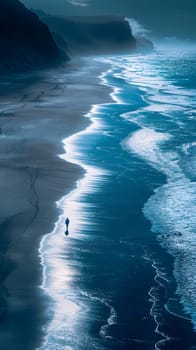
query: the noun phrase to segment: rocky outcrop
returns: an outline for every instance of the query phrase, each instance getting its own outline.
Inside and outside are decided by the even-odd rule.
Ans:
[[[0,3],[0,70],[6,72],[25,71],[31,69],[35,69],[49,66],[57,63],[60,59],[60,52],[46,24],[42,23],[36,14],[33,13],[17,0],[1,0]]]

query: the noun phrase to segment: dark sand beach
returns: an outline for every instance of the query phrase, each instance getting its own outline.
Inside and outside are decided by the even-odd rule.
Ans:
[[[88,60],[84,60],[77,63],[71,63],[64,69],[42,73],[37,75],[23,75],[8,79],[4,78],[0,85],[0,164],[1,168],[0,179],[1,212],[0,221],[1,240],[0,251],[0,278],[1,282],[0,293],[0,338],[1,350],[16,349],[25,350],[38,348],[43,336],[42,328],[51,315],[46,297],[40,289],[42,274],[38,250],[42,236],[52,230],[59,214],[55,202],[75,187],[77,179],[83,176],[84,170],[78,166],[66,162],[57,155],[64,153],[62,140],[87,126],[90,121],[83,116],[90,110],[92,104],[105,103],[109,98],[109,89],[99,83],[98,75],[105,69],[104,65],[91,60],[91,66],[88,65]]]

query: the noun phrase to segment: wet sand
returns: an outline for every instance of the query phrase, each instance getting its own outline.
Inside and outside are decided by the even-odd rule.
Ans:
[[[109,101],[109,89],[100,84],[99,75],[107,67],[90,59],[86,59],[77,63],[70,63],[66,68],[48,72],[37,76],[19,76],[12,79],[2,81],[0,85],[0,184],[1,207],[0,214],[0,282],[0,338],[1,350],[19,349],[23,350],[34,349],[39,345],[43,335],[43,329],[51,315],[48,300],[39,287],[41,285],[42,273],[38,251],[41,237],[52,230],[59,214],[55,203],[73,189],[79,177],[83,176],[84,170],[78,166],[66,162],[57,155],[64,153],[62,139],[85,128],[88,124],[90,119],[83,117],[90,109],[91,105]]]

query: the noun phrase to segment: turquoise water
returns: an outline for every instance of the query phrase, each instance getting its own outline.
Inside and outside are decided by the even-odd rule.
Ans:
[[[41,349],[89,350],[98,349],[158,349],[196,349],[196,277],[195,196],[196,154],[195,129],[196,103],[196,53],[193,49],[185,52],[179,49],[171,51],[158,51],[145,56],[128,56],[98,59],[109,64],[111,68],[100,77],[102,83],[112,88],[113,102],[93,107],[87,116],[93,122],[89,128],[65,140],[66,159],[81,165],[86,171],[85,177],[78,182],[77,189],[57,204],[63,209],[63,214],[52,233],[44,238],[40,250],[44,272],[43,288],[53,301],[53,319],[46,331],[46,339]],[[70,235],[65,239],[64,234],[64,216],[70,217]]]

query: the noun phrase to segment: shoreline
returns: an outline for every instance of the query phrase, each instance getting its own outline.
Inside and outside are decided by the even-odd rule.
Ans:
[[[73,190],[79,178],[83,177],[84,171],[77,165],[65,162],[58,155],[63,153],[62,140],[84,129],[90,123],[84,116],[93,104],[110,100],[109,93],[110,89],[101,85],[98,76],[105,70],[104,65],[96,62],[90,57],[90,68],[87,59],[83,59],[76,64],[70,64],[65,71],[54,71],[45,76],[43,81],[28,86],[22,94],[23,88],[15,95],[3,96],[1,107],[1,142],[3,146],[1,153],[1,164],[4,170],[1,175],[1,182],[4,186],[0,188],[1,195],[6,198],[4,209],[1,215],[1,227],[4,231],[4,235],[9,244],[2,250],[3,262],[6,267],[3,273],[1,290],[3,295],[1,305],[5,305],[1,316],[3,320],[0,338],[5,350],[9,349],[14,342],[15,348],[28,349],[37,347],[43,336],[42,326],[46,323],[48,303],[45,296],[37,289],[41,282],[42,271],[38,257],[38,251],[41,237],[51,231],[61,211],[53,204]],[[20,318],[20,324],[15,323]],[[43,133],[47,128],[47,134]],[[71,118],[75,118],[72,123]],[[32,337],[32,328],[34,332]]]
[[[43,270],[43,282],[41,287],[44,291],[45,295],[49,295],[53,309],[53,313],[50,321],[48,324],[47,331],[45,335],[45,339],[41,345],[37,350],[50,349],[56,338],[58,339],[58,331],[60,333],[63,326],[71,316],[70,315],[80,312],[80,305],[76,302],[74,296],[70,297],[69,293],[72,294],[71,287],[72,274],[74,275],[68,258],[60,262],[64,252],[69,250],[70,246],[78,241],[85,239],[78,231],[81,223],[77,218],[78,208],[85,211],[85,206],[81,208],[80,200],[82,195],[90,190],[89,188],[96,186],[102,176],[106,175],[101,168],[86,164],[82,159],[82,154],[78,153],[76,144],[78,139],[82,136],[86,136],[90,135],[94,132],[101,131],[101,126],[92,115],[97,105],[92,105],[91,109],[85,116],[90,122],[86,128],[70,136],[63,140],[65,153],[61,156],[64,160],[80,166],[84,170],[84,174],[76,181],[76,185],[73,190],[69,192],[57,202],[57,207],[61,208],[61,214],[58,218],[53,231],[42,237],[39,251]],[[69,236],[65,237],[64,233],[65,227],[64,220],[67,215],[70,220]],[[59,270],[62,272],[60,277],[57,275]],[[62,290],[56,287],[62,285]],[[52,261],[49,257],[53,257]],[[64,310],[62,313],[62,305]],[[54,329],[55,333],[53,338]],[[68,296],[66,294],[68,290]]]
[[[156,260],[147,259],[146,255],[143,260],[147,260],[151,261],[151,272],[155,285],[149,289],[148,294],[150,299],[148,300],[151,304],[150,314],[154,322],[154,334],[161,337],[156,341],[156,348],[158,349],[160,344],[165,344],[166,347],[168,342],[171,340],[174,342],[174,338],[167,336],[167,332],[162,331],[162,325],[160,321],[157,317],[156,310],[156,306],[159,307],[159,302],[161,306],[164,315],[164,300],[165,302],[162,287],[166,292],[169,283],[169,279],[167,280],[162,273],[160,267],[156,264]],[[115,328],[115,309],[104,300],[102,300],[96,296],[86,293],[81,290],[81,295],[83,292],[83,296],[91,300],[91,302],[97,302],[103,304],[111,310],[111,314],[107,321],[108,323],[103,325],[101,328],[101,333],[103,337],[107,336],[107,332],[104,331],[111,326]],[[191,332],[191,324],[190,319],[177,315],[166,309],[169,314],[167,316],[169,328],[173,320],[178,324],[183,327],[185,333]],[[157,250],[163,253],[163,258],[167,258],[168,252],[162,252],[162,246]],[[170,256],[169,260],[170,262],[170,266],[173,267],[173,257]],[[162,184],[164,184],[164,179],[160,174],[158,175]],[[71,192],[70,196],[76,192],[81,192],[81,188],[77,188],[76,191]],[[80,238],[76,240],[75,245],[75,249],[78,245]],[[65,265],[69,264],[69,259],[65,259]],[[154,236],[152,242],[156,241],[157,245],[159,244]],[[115,87],[114,90],[111,94],[115,98]],[[113,315],[114,317],[114,323],[111,323],[111,316],[113,321]],[[114,101],[118,103],[118,99],[113,98]],[[79,299],[79,305],[82,305],[82,301]],[[52,328],[57,330],[54,323]],[[175,280],[172,272],[172,281]],[[85,243],[86,241],[87,234],[84,237]],[[160,288],[159,292],[156,293],[157,288]],[[168,274],[170,275],[170,268],[169,268]],[[160,283],[159,279],[164,281]],[[72,301],[77,299],[73,297]],[[59,255],[61,255],[61,251],[59,251]],[[69,257],[72,256],[68,253]],[[151,225],[148,223],[148,227]],[[63,304],[61,302],[59,306]],[[70,197],[68,195],[66,198]],[[152,236],[154,234],[151,232]],[[78,306],[76,303],[76,308]],[[57,307],[58,311],[60,309]],[[96,109],[95,112],[96,115]],[[112,335],[115,336],[115,334]]]

